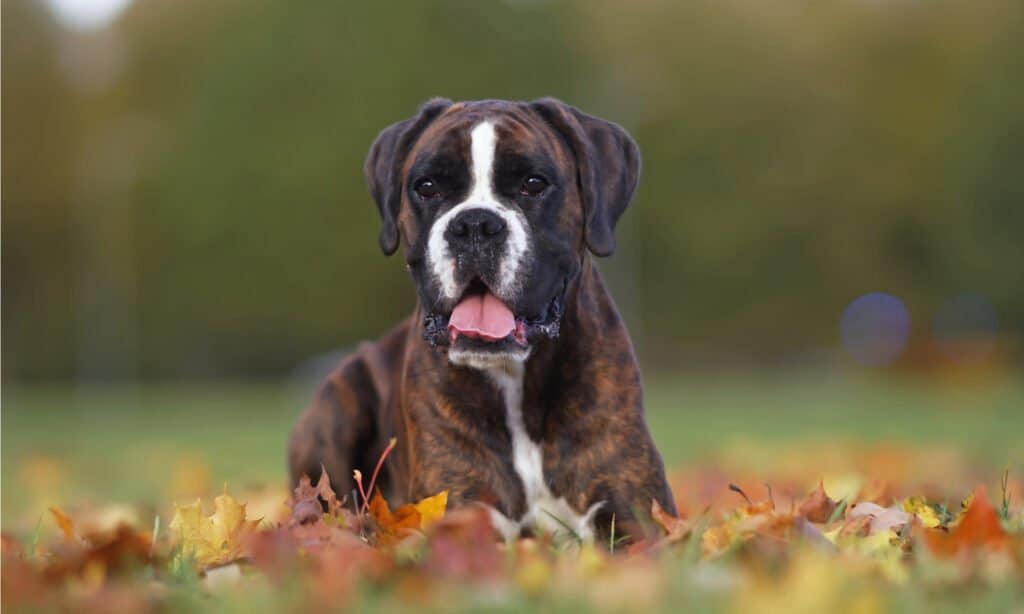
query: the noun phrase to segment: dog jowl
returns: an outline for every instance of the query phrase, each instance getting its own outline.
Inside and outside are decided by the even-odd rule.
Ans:
[[[675,508],[660,459],[643,418],[641,378],[629,337],[592,258],[614,252],[614,227],[632,198],[639,176],[639,150],[624,129],[550,98],[531,102],[483,101],[455,103],[438,99],[427,102],[416,115],[386,128],[372,146],[365,167],[369,189],[381,215],[380,247],[390,256],[401,247],[419,299],[414,313],[377,342],[364,344],[330,375],[293,431],[289,451],[292,480],[319,471],[321,462],[336,480],[350,479],[353,469],[370,470],[391,436],[400,441],[383,474],[383,492],[395,504],[449,490],[449,506],[482,505],[489,510],[496,529],[508,539],[532,530],[570,531],[583,538],[608,535],[614,517],[618,535],[640,536],[653,500],[674,514]]]

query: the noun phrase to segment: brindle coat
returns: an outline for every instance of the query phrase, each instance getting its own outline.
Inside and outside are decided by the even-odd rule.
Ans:
[[[416,207],[404,186],[415,166],[445,161],[449,169],[465,158],[467,143],[459,136],[482,117],[495,117],[506,149],[507,166],[535,164],[565,176],[548,203],[528,213],[538,246],[536,269],[520,303],[511,306],[516,313],[534,314],[559,291],[565,291],[559,333],[554,338],[538,334],[530,337],[531,353],[525,367],[522,412],[527,433],[542,449],[544,478],[551,493],[581,512],[604,500],[594,520],[599,535],[607,538],[614,515],[618,534],[640,535],[653,499],[673,514],[675,507],[662,464],[643,417],[641,376],[629,336],[590,254],[608,255],[614,248],[613,227],[632,196],[639,174],[639,155],[634,142],[618,126],[591,117],[557,101],[548,99],[532,103],[430,101],[417,116],[384,131],[367,160],[367,177],[384,221],[379,242],[386,253],[395,252],[401,236],[420,299],[414,313],[379,341],[360,345],[328,378],[292,433],[289,449],[291,480],[319,473],[321,462],[343,492],[351,488],[353,468],[369,474],[390,438],[397,437],[398,446],[383,469],[381,487],[393,505],[449,490],[449,507],[478,502],[488,503],[509,518],[519,518],[526,510],[523,486],[512,464],[512,446],[501,393],[486,373],[449,364],[445,345],[424,338],[424,319],[440,304],[422,268],[423,243],[432,215]],[[449,190],[464,189],[464,178],[450,172]],[[494,178],[499,192],[503,176]]]

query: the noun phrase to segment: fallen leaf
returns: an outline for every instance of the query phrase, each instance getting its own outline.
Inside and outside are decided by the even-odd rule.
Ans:
[[[431,534],[426,546],[424,570],[438,578],[475,580],[494,579],[500,573],[507,558],[499,549],[499,541],[488,512],[481,506],[472,506],[458,509],[448,513],[432,527]]]
[[[308,475],[302,475],[297,486],[294,490],[291,517],[291,524],[306,524],[315,522],[322,517],[323,509],[319,497],[318,489],[313,487]]]
[[[665,532],[664,541],[667,543],[673,543],[684,539],[689,535],[691,528],[688,522],[682,519],[667,513],[656,500],[652,499],[652,507],[651,512],[652,518]]]
[[[75,537],[74,528],[74,524],[71,518],[55,507],[48,507],[49,511],[55,520],[62,532],[65,541],[74,541]]]
[[[915,496],[910,497],[903,501],[902,506],[903,510],[916,516],[923,526],[929,528],[934,528],[942,525],[942,520],[933,506],[927,503],[923,497]]]
[[[448,491],[446,490],[434,496],[425,498],[413,505],[420,516],[420,528],[425,529],[431,525],[442,519],[445,513],[447,504]]]
[[[818,487],[801,503],[797,509],[797,514],[812,522],[819,523],[825,523],[829,521],[838,504],[837,502],[829,498],[824,489],[823,481],[820,481]]]
[[[376,523],[378,529],[377,538],[379,543],[383,545],[394,543],[406,530],[419,530],[421,526],[421,515],[413,504],[404,505],[392,512],[378,489],[369,503],[368,512]]]
[[[190,505],[176,507],[175,515],[170,524],[170,529],[177,533],[183,556],[193,558],[200,567],[205,568],[228,563],[240,558],[244,538],[258,527],[259,520],[246,520],[245,504],[240,504],[226,493],[215,498],[215,512],[207,517],[202,514],[200,499]]]
[[[91,574],[101,581],[109,575],[130,571],[151,560],[152,537],[147,533],[142,533],[127,525],[121,525],[113,531],[101,534],[92,534],[74,542],[63,542],[62,547],[51,552],[43,572],[48,579],[54,580],[73,575]]]
[[[898,530],[912,520],[912,515],[896,507],[885,508],[874,503],[868,502],[861,502],[854,505],[847,514],[847,519],[854,519],[865,517],[870,517],[870,525],[869,534],[879,533],[892,529]]]
[[[997,549],[1005,547],[1009,542],[1009,538],[1000,521],[998,513],[989,501],[984,488],[979,486],[969,500],[968,505],[959,522],[948,534],[942,531],[931,530],[924,534],[929,549],[938,556],[950,557],[967,550],[980,548]]]

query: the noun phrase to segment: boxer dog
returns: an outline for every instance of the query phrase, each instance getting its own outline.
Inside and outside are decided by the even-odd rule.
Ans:
[[[368,475],[392,436],[399,442],[381,474],[382,491],[393,506],[448,490],[448,506],[486,505],[496,529],[508,540],[534,530],[556,532],[568,529],[581,539],[608,538],[614,518],[617,534],[639,538],[655,500],[670,513],[676,513],[663,465],[644,421],[640,372],[628,333],[592,257],[613,253],[615,225],[632,198],[639,177],[640,157],[637,145],[624,129],[551,98],[528,103],[491,100],[455,103],[437,98],[423,105],[416,115],[386,128],[371,147],[364,172],[382,220],[378,243],[388,256],[401,246],[419,298],[414,313],[378,341],[363,344],[331,373],[295,427],[289,443],[290,479],[318,475],[322,464],[341,489],[351,488],[354,468]]]

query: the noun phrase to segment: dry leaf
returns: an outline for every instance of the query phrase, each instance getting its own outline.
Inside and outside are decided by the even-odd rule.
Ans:
[[[854,519],[865,517],[870,517],[870,525],[869,534],[884,532],[892,529],[897,531],[910,522],[913,516],[899,508],[895,507],[884,508],[874,503],[868,502],[862,502],[854,505],[847,514],[847,519]]]
[[[420,517],[420,528],[425,529],[434,524],[443,518],[446,510],[448,494],[447,490],[433,496],[425,498],[414,504],[414,506]]]
[[[837,502],[829,498],[824,489],[822,480],[816,489],[801,503],[797,509],[797,514],[812,522],[819,523],[824,523],[828,522],[837,506]]]
[[[62,532],[65,541],[72,541],[75,539],[74,524],[71,518],[55,507],[48,507],[49,511],[55,520]]]
[[[665,532],[664,540],[668,543],[673,543],[684,539],[689,535],[691,528],[688,522],[682,519],[667,513],[656,500],[652,499],[652,507],[651,512],[652,518]]]
[[[246,520],[245,504],[240,504],[227,494],[223,494],[215,499],[215,512],[207,517],[202,514],[201,501],[197,500],[192,505],[176,507],[175,515],[170,524],[171,531],[177,534],[183,555],[193,558],[198,565],[204,568],[227,563],[240,558],[243,541],[259,525],[259,520]]]
[[[1002,549],[1009,543],[1009,538],[1002,526],[997,512],[990,502],[983,487],[978,487],[970,500],[969,505],[956,526],[947,534],[941,531],[929,531],[924,534],[930,550],[937,555],[947,557],[956,555],[966,550],[982,548],[993,549]]]

